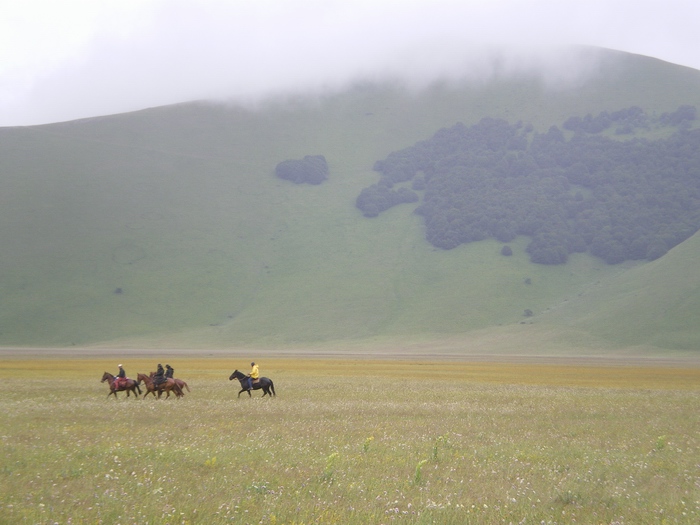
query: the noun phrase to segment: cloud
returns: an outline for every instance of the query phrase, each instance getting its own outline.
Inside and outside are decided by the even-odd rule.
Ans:
[[[40,17],[31,18],[28,11],[15,10],[13,29],[0,44],[26,44],[19,56],[0,55],[5,66],[0,71],[0,125],[46,122],[113,113],[203,98],[253,100],[279,93],[339,88],[356,79],[403,78],[417,87],[439,76],[458,77],[491,75],[503,70],[510,71],[537,67],[563,79],[576,77],[561,51],[569,44],[599,45],[655,56],[680,57],[692,64],[699,40],[691,21],[700,19],[700,4],[670,0],[662,6],[649,0],[590,0],[586,2],[543,0],[402,0],[354,0],[204,0],[196,3],[183,0],[129,0],[100,2],[65,0],[59,10],[52,1]]]

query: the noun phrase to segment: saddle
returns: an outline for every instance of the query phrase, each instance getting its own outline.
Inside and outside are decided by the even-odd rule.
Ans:
[[[128,380],[128,378],[116,378],[115,381],[115,387],[117,388],[126,387]]]

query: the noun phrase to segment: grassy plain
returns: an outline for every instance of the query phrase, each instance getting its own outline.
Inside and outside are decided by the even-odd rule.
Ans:
[[[700,519],[700,367],[641,360],[629,363],[601,360],[584,361],[518,362],[276,358],[260,359],[262,373],[275,381],[277,398],[237,397],[238,385],[227,381],[232,370],[247,367],[247,358],[177,356],[166,358],[193,390],[182,400],[107,399],[107,386],[98,383],[103,371],[114,371],[117,360],[100,357],[0,357],[0,523],[221,524],[509,523],[697,523]],[[122,360],[129,375],[152,370],[161,358],[131,358]]]

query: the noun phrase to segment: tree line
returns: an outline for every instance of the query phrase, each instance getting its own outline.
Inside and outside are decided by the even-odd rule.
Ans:
[[[611,264],[640,259],[656,259],[700,229],[700,129],[692,129],[697,112],[693,106],[681,106],[677,111],[652,118],[636,107],[594,116],[570,117],[560,128],[554,125],[544,133],[536,133],[532,127],[487,117],[471,127],[461,123],[440,130],[431,138],[391,154],[376,163],[374,169],[382,175],[377,183],[363,189],[357,198],[356,205],[366,217],[374,217],[397,204],[418,203],[415,212],[424,218],[427,241],[439,248],[450,249],[462,244],[492,238],[508,243],[521,234],[531,238],[527,250],[533,263],[564,264],[571,253],[587,251]],[[670,128],[672,132],[659,139],[629,138],[637,129]]]

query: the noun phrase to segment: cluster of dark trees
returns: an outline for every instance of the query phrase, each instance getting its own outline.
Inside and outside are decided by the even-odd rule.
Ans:
[[[564,264],[571,253],[588,251],[611,264],[638,259],[656,259],[700,229],[700,129],[690,129],[687,123],[695,119],[695,107],[683,105],[678,111],[658,118],[655,125],[673,125],[679,127],[668,138],[619,140],[600,134],[603,120],[639,127],[651,120],[638,107],[590,118],[570,118],[564,127],[575,132],[568,140],[562,130],[554,126],[545,133],[534,133],[531,127],[488,117],[470,127],[460,124],[439,130],[432,138],[391,154],[373,167],[381,174],[380,182],[362,190],[355,204],[366,216],[372,217],[397,204],[421,201],[415,211],[425,219],[426,239],[436,247],[451,249],[461,244],[491,238],[507,243],[520,234],[532,238],[527,250],[533,263]]]
[[[317,155],[313,156],[307,155],[303,159],[299,160],[292,159],[283,161],[278,164],[275,171],[277,177],[299,184],[306,183],[318,185],[328,178],[329,171],[326,159],[323,155]]]
[[[697,117],[697,111],[694,106],[683,105],[673,112],[663,114],[657,118],[648,116],[640,107],[635,106],[613,112],[604,111],[595,116],[589,114],[584,117],[572,116],[563,123],[562,127],[567,130],[592,134],[603,132],[614,126],[616,135],[633,134],[638,128],[647,130],[657,127],[673,126],[677,127],[688,128]]]
[[[384,184],[375,184],[362,190],[356,201],[356,206],[361,209],[366,217],[376,217],[380,213],[398,204],[407,203],[418,202],[420,198],[418,194],[408,188],[404,187],[395,190]]]

